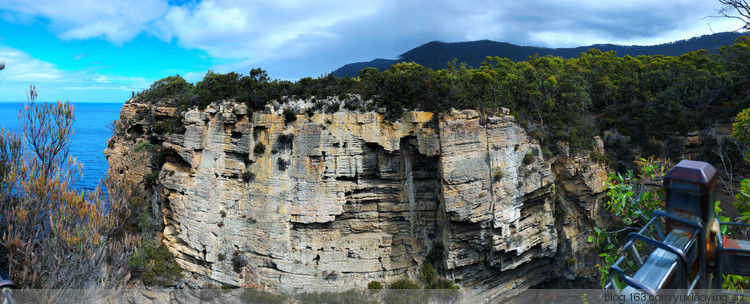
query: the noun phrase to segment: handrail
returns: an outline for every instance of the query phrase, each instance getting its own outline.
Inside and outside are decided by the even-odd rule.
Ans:
[[[703,225],[701,223],[693,221],[680,217],[673,215],[662,210],[657,210],[652,213],[652,215],[667,217],[666,218],[686,224],[702,230],[703,229]]]
[[[703,235],[703,225],[659,210],[653,212],[653,216],[649,222],[638,232],[632,232],[628,234],[628,241],[624,246],[622,251],[633,251],[637,252],[634,241],[642,241],[651,246],[662,249],[677,256],[682,265],[680,267],[684,273],[688,273],[688,260],[685,251],[696,245],[696,240],[700,240]],[[644,235],[652,224],[657,233],[662,232],[659,226],[660,222],[656,219],[663,217],[693,227],[692,235],[688,239],[682,249],[669,244],[667,244]],[[641,290],[654,296],[657,292],[642,282],[626,274],[619,266],[625,260],[625,256],[621,256],[610,268],[611,285],[620,291],[613,277],[619,277],[626,285],[636,289]],[[702,277],[702,271],[689,283],[690,287],[694,287]],[[641,264],[646,261],[638,261],[640,256],[635,254],[636,263]],[[704,260],[703,252],[699,259]],[[659,235],[663,240],[666,236]]]
[[[624,271],[616,265],[610,266],[610,273],[615,272],[618,276],[622,280],[629,286],[639,290],[643,291],[652,296],[656,296],[656,291],[653,289],[647,286],[642,282],[631,277],[624,273]]]
[[[687,264],[687,258],[684,252],[680,249],[676,247],[665,243],[659,242],[653,239],[640,234],[631,232],[628,236],[629,239],[637,239],[647,243],[653,246],[664,250],[674,254],[678,256],[683,263],[683,264]]]
[[[0,276],[0,291],[2,292],[3,296],[4,299],[2,303],[5,304],[14,304],[16,303],[12,296],[12,292],[11,289],[16,287],[14,283],[10,280],[1,278]]]
[[[743,226],[750,227],[750,223],[746,223],[730,222],[721,222],[720,220],[719,225],[726,225],[739,226]]]

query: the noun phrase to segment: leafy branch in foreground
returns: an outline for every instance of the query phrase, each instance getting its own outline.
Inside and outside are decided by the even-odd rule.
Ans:
[[[588,237],[588,243],[595,243],[600,252],[601,263],[597,265],[602,286],[605,286],[609,278],[609,268],[616,260],[619,255],[624,254],[618,250],[624,242],[624,231],[637,231],[647,223],[654,211],[664,207],[664,190],[659,186],[663,177],[674,164],[670,161],[652,157],[646,159],[642,158],[635,162],[638,169],[638,175],[634,177],[634,171],[630,171],[624,176],[619,173],[611,173],[606,183],[607,195],[609,199],[605,205],[607,210],[613,215],[616,221],[611,230],[607,231],[606,227],[601,228],[593,227],[594,235]],[[628,267],[634,267],[633,261],[629,261]]]
[[[118,185],[114,180],[107,180],[110,196],[105,200],[100,187],[89,193],[78,192],[71,187],[80,177],[82,167],[69,154],[70,137],[73,133],[74,107],[68,103],[36,103],[36,88],[30,86],[29,101],[20,112],[22,135],[0,130],[0,228],[3,232],[0,243],[5,250],[10,278],[21,288],[47,289],[54,294],[70,288],[84,288],[90,286],[110,286],[111,281],[107,282],[108,273],[119,269],[124,265],[128,251],[132,249],[133,240],[126,238],[121,242],[108,242],[110,234],[121,225],[121,219],[129,213],[122,198],[127,194],[119,190]]]

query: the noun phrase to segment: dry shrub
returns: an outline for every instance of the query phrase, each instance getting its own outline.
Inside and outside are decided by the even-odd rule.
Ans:
[[[126,203],[127,191],[122,190],[121,183],[112,179],[107,180],[109,199],[105,199],[100,186],[88,193],[79,192],[69,187],[81,178],[82,167],[69,153],[70,140],[73,133],[74,107],[68,103],[35,103],[36,89],[31,85],[29,101],[19,114],[22,135],[0,130],[0,230],[2,234],[0,244],[6,250],[8,274],[19,288],[51,289],[48,299],[52,299],[64,289],[96,287],[111,287],[121,283],[108,277],[120,273],[122,279],[128,275],[121,273],[136,241],[131,237],[122,237],[115,243],[109,237],[120,225],[129,212]]]

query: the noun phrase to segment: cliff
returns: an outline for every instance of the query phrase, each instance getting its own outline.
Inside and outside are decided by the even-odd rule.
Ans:
[[[325,290],[365,288],[369,281],[391,282],[407,275],[415,278],[427,260],[435,263],[440,273],[465,288],[485,288],[493,297],[504,298],[538,284],[555,279],[591,278],[595,273],[596,256],[586,241],[592,223],[605,221],[600,215],[602,190],[607,170],[584,153],[571,155],[561,143],[561,152],[553,158],[545,157],[539,145],[509,116],[485,117],[472,110],[455,111],[438,115],[426,112],[407,112],[397,122],[386,121],[383,113],[343,111],[290,116],[268,105],[265,112],[249,113],[245,105],[231,102],[214,103],[203,111],[195,109],[178,114],[175,109],[130,101],[124,105],[106,154],[113,174],[141,183],[153,169],[157,174],[152,200],[154,213],[163,221],[163,242],[186,272],[185,280],[193,286],[216,283],[234,286],[290,290]],[[185,133],[158,134],[154,129],[169,120],[179,119]],[[166,161],[154,168],[146,161],[160,152]],[[161,152],[135,148],[145,142],[158,145]],[[300,100],[294,106],[301,110],[310,104]]]

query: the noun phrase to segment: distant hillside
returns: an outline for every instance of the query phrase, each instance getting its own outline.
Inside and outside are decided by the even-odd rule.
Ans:
[[[598,44],[573,48],[546,48],[514,45],[509,43],[486,40],[449,43],[435,41],[427,43],[401,54],[397,59],[377,59],[367,62],[358,62],[345,65],[333,72],[334,76],[341,77],[346,76],[355,77],[360,70],[366,67],[374,67],[381,71],[398,62],[414,62],[432,69],[441,69],[447,67],[447,63],[455,58],[471,67],[479,67],[487,55],[508,58],[514,61],[523,61],[536,54],[543,56],[549,55],[570,58],[575,57],[591,48],[595,48],[605,52],[614,51],[620,56],[629,55],[635,57],[641,55],[657,55],[678,56],[688,52],[703,49],[713,53],[717,52],[721,45],[731,45],[735,39],[748,33],[725,32],[695,37],[690,39],[650,46],[627,46],[608,44]]]

